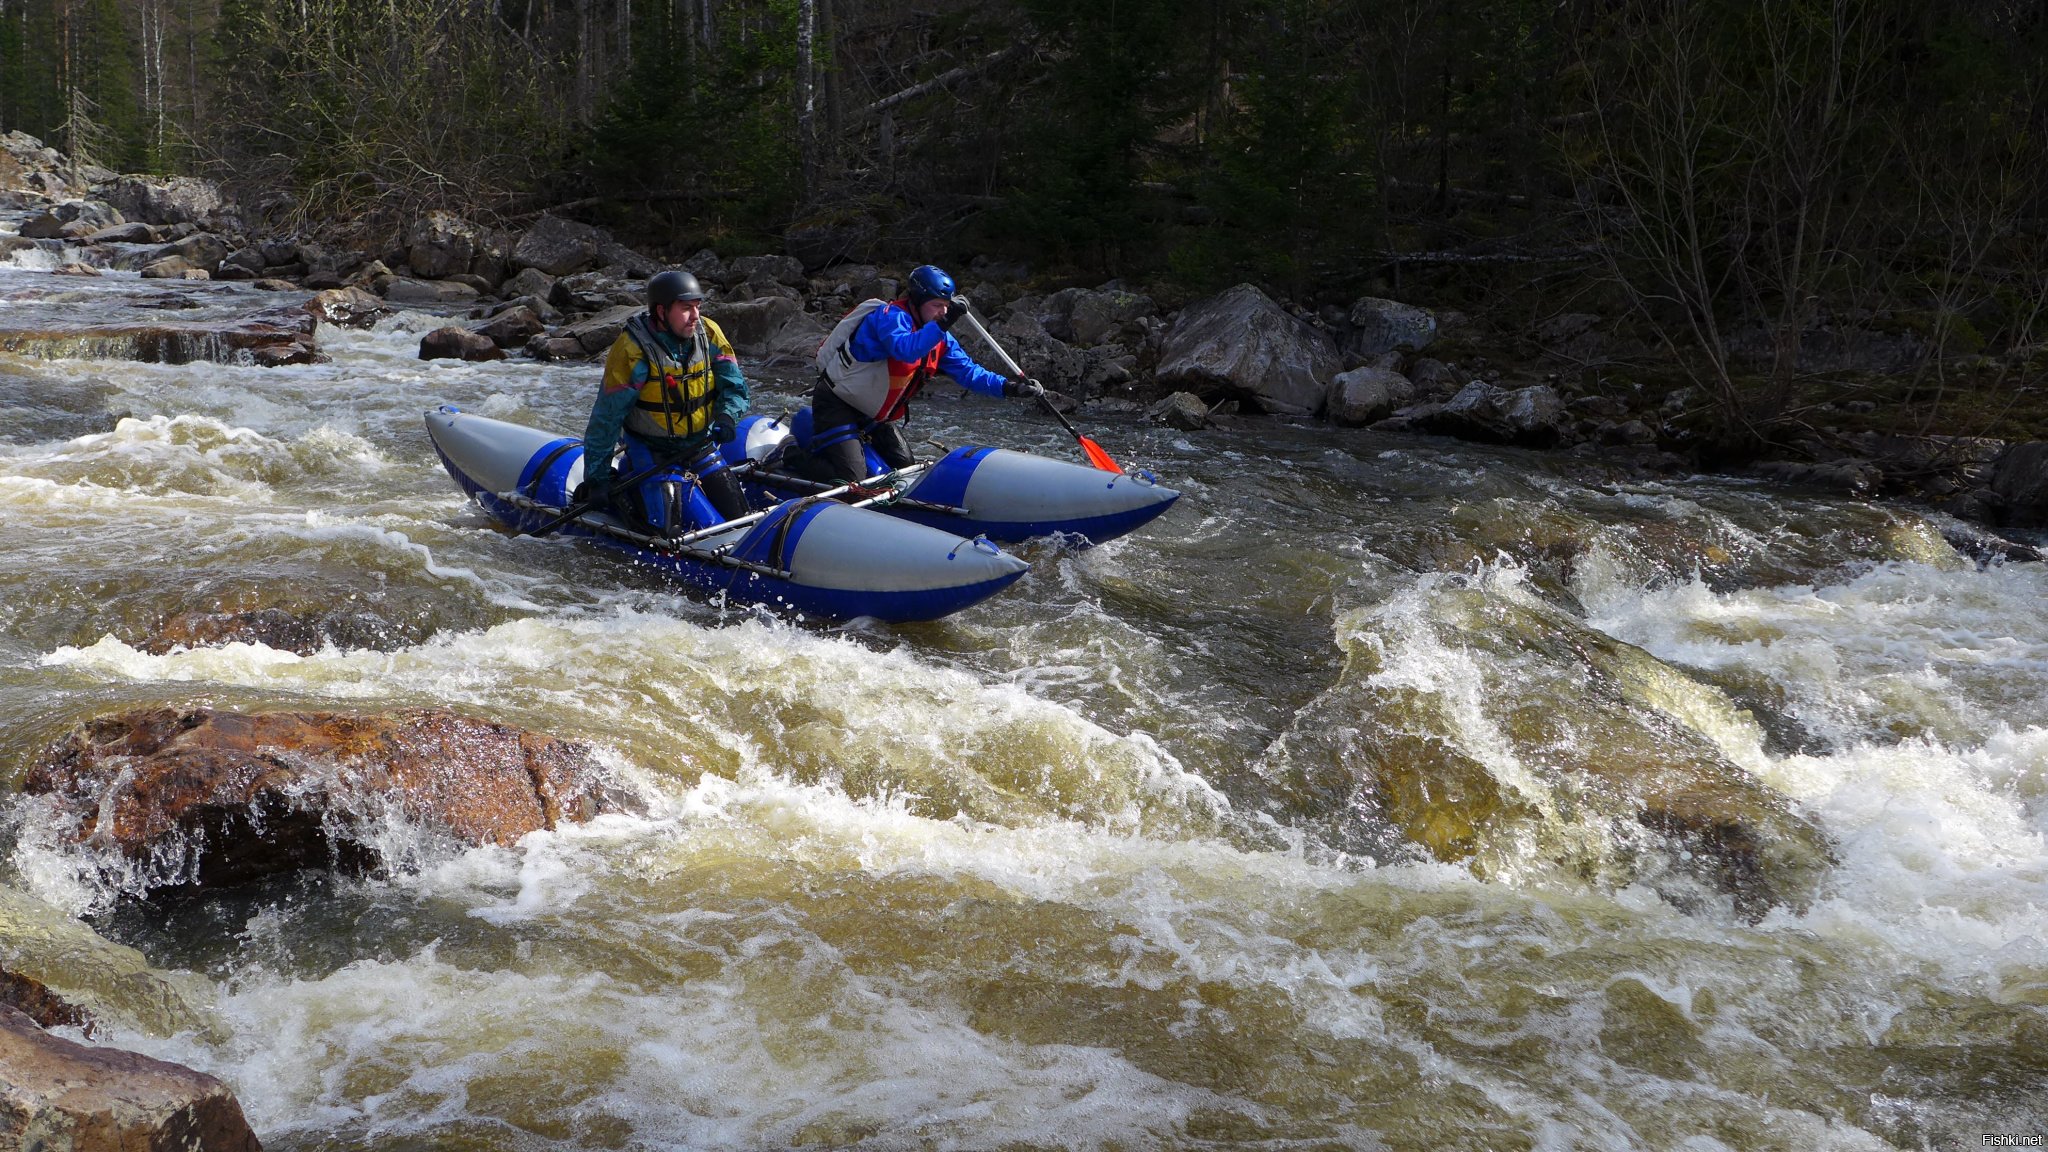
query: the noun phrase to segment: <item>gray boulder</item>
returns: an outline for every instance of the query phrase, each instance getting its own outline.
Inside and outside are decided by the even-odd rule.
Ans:
[[[596,263],[600,252],[611,238],[600,229],[551,215],[542,215],[517,241],[510,254],[510,263],[517,268],[536,268],[549,275],[562,276],[588,269]]]
[[[1347,332],[1343,348],[1345,355],[1356,361],[1366,361],[1395,350],[1421,351],[1432,343],[1438,331],[1437,320],[1429,311],[1415,306],[1381,298],[1363,297],[1354,302],[1347,318]]]
[[[804,263],[795,257],[778,255],[740,257],[732,260],[728,268],[728,277],[743,280],[764,280],[791,286],[802,286],[805,282]]]
[[[507,299],[512,299],[525,296],[533,296],[547,301],[556,281],[554,277],[534,268],[526,268],[501,282],[498,293]]]
[[[498,348],[511,348],[522,347],[546,328],[542,319],[531,307],[520,305],[508,308],[473,326],[472,331],[489,338]]]
[[[195,266],[182,256],[170,255],[151,261],[140,270],[140,277],[150,279],[180,279],[197,280],[210,279],[210,274],[206,269]]]
[[[387,301],[404,304],[454,304],[471,302],[478,298],[480,292],[473,286],[450,280],[425,280],[394,276],[380,285],[380,292]]]
[[[1343,368],[1330,336],[1289,314],[1254,285],[1242,284],[1186,308],[1165,336],[1155,376],[1168,387],[1247,400],[1269,414],[1313,416],[1322,408],[1331,381]]]
[[[572,340],[586,355],[604,352],[615,341],[629,319],[646,310],[638,304],[614,306],[600,313],[557,330],[534,340]],[[567,350],[559,345],[551,345],[551,358],[564,358]],[[529,342],[529,352],[534,348],[533,342]]]
[[[1033,315],[1014,311],[1005,319],[992,327],[992,334],[1029,374],[1051,389],[1086,392],[1085,381],[1090,365],[1086,354],[1051,336]],[[973,359],[992,370],[1002,371],[1001,360],[976,337],[968,336],[962,342],[962,347]]]
[[[147,223],[136,221],[100,229],[82,238],[82,242],[90,244],[117,243],[142,244],[152,244],[158,241],[157,229]]]
[[[765,358],[796,361],[801,364],[813,363],[817,352],[830,330],[827,324],[806,313],[799,312],[788,319],[774,335],[762,353]]]
[[[783,326],[801,311],[796,301],[776,296],[742,301],[720,301],[707,304],[703,313],[715,322],[738,352],[748,355],[759,355],[766,351]]]
[[[479,247],[479,230],[475,225],[455,214],[443,211],[432,211],[412,224],[406,235],[406,262],[418,278],[425,280],[443,280],[457,273],[468,273]]]
[[[1094,291],[1084,293],[1074,298],[1067,317],[1073,343],[1082,347],[1091,347],[1107,343],[1132,333],[1126,327],[1156,313],[1158,307],[1149,296],[1121,291]],[[1142,327],[1136,334],[1142,335]]]
[[[206,232],[193,232],[178,240],[163,246],[150,255],[150,261],[159,261],[172,256],[182,257],[190,266],[212,272],[228,257],[227,247],[218,237]]]
[[[225,201],[217,184],[209,180],[193,177],[172,177],[160,182],[131,175],[121,177],[105,188],[102,199],[125,218],[160,225],[172,225],[182,223],[203,224],[225,207]]]
[[[1449,401],[1419,419],[1420,430],[1478,442],[1541,447],[1553,446],[1561,438],[1567,417],[1561,397],[1547,385],[1535,385],[1506,392],[1489,382],[1476,380],[1466,385]]]
[[[1326,414],[1330,421],[1341,426],[1355,427],[1367,425],[1387,416],[1395,409],[1412,401],[1415,395],[1414,385],[1398,372],[1377,366],[1367,366],[1340,374],[1332,381],[1326,404]]]
[[[555,280],[547,293],[549,303],[567,312],[592,313],[618,306],[643,304],[645,299],[644,289],[638,284],[614,276],[603,270],[569,275]]]

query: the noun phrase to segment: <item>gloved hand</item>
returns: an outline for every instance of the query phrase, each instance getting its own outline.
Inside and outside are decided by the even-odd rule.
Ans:
[[[968,302],[964,296],[956,294],[948,300],[946,312],[935,322],[941,327],[942,331],[950,331],[953,325],[968,312]]]
[[[721,444],[731,440],[736,433],[736,425],[731,417],[722,413],[713,417],[709,430],[714,441]]]
[[[1014,398],[1038,399],[1045,394],[1044,386],[1034,379],[1025,377],[1013,377],[1005,381],[1002,392],[1005,397]]]

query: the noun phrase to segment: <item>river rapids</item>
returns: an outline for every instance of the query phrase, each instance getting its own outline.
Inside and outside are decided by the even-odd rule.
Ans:
[[[420,418],[438,404],[579,435],[600,371],[595,364],[419,362],[418,338],[440,319],[408,311],[365,331],[319,330],[327,364],[136,363],[82,335],[0,360],[0,790],[61,732],[98,713],[157,704],[369,710],[441,706],[592,743],[647,809],[481,849],[397,820],[376,832],[390,868],[371,876],[312,873],[219,892],[142,898],[139,877],[59,841],[32,800],[6,793],[0,879],[206,986],[204,1025],[170,1033],[112,1021],[93,1036],[226,1079],[268,1149],[1781,1149],[1970,1148],[1986,1134],[2048,1135],[2048,577],[2043,565],[1967,560],[1931,512],[1811,497],[1721,478],[1634,478],[1582,460],[1250,418],[1192,435],[1084,409],[1075,419],[1115,455],[1185,493],[1165,519],[1104,547],[1021,546],[1032,571],[1000,597],[933,625],[822,624],[689,597],[610,553],[496,531],[441,470]],[[1657,837],[1625,813],[1700,764],[1785,804],[1761,857],[1782,883],[1761,899],[1732,894],[1698,846]],[[69,278],[0,267],[0,327],[56,329],[126,315],[230,316],[289,299],[238,286]],[[912,440],[995,444],[1072,460],[1074,442],[1026,406],[935,395],[915,411]],[[247,643],[191,648],[151,640],[173,616],[269,607],[324,621],[328,643],[308,655]],[[756,410],[780,415],[802,401],[796,366],[751,364]],[[1406,809],[1371,783],[1415,771]]]

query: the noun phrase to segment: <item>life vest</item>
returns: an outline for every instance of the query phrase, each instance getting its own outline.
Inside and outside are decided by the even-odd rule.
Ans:
[[[854,358],[850,345],[855,333],[867,318],[884,308],[902,306],[896,303],[871,298],[854,307],[834,328],[822,343],[816,358],[817,368],[835,395],[873,422],[884,422],[902,418],[909,403],[938,368],[948,344],[943,340],[916,363],[891,359],[865,361]]]
[[[643,314],[626,321],[625,330],[640,350],[648,366],[648,378],[642,386],[625,423],[626,430],[641,437],[682,437],[704,432],[712,421],[716,385],[712,370],[709,333],[716,334],[708,319],[700,317],[686,364],[678,365],[666,352],[649,327]]]

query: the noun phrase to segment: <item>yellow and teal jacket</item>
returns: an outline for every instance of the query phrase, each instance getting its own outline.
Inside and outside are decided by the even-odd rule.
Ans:
[[[597,488],[609,481],[611,458],[622,430],[647,444],[665,459],[694,454],[711,443],[709,432],[718,415],[735,424],[749,410],[749,389],[730,343],[715,323],[703,316],[686,344],[668,332],[655,330],[644,315],[631,319],[609,350],[599,396],[594,404],[584,438],[585,477]]]

